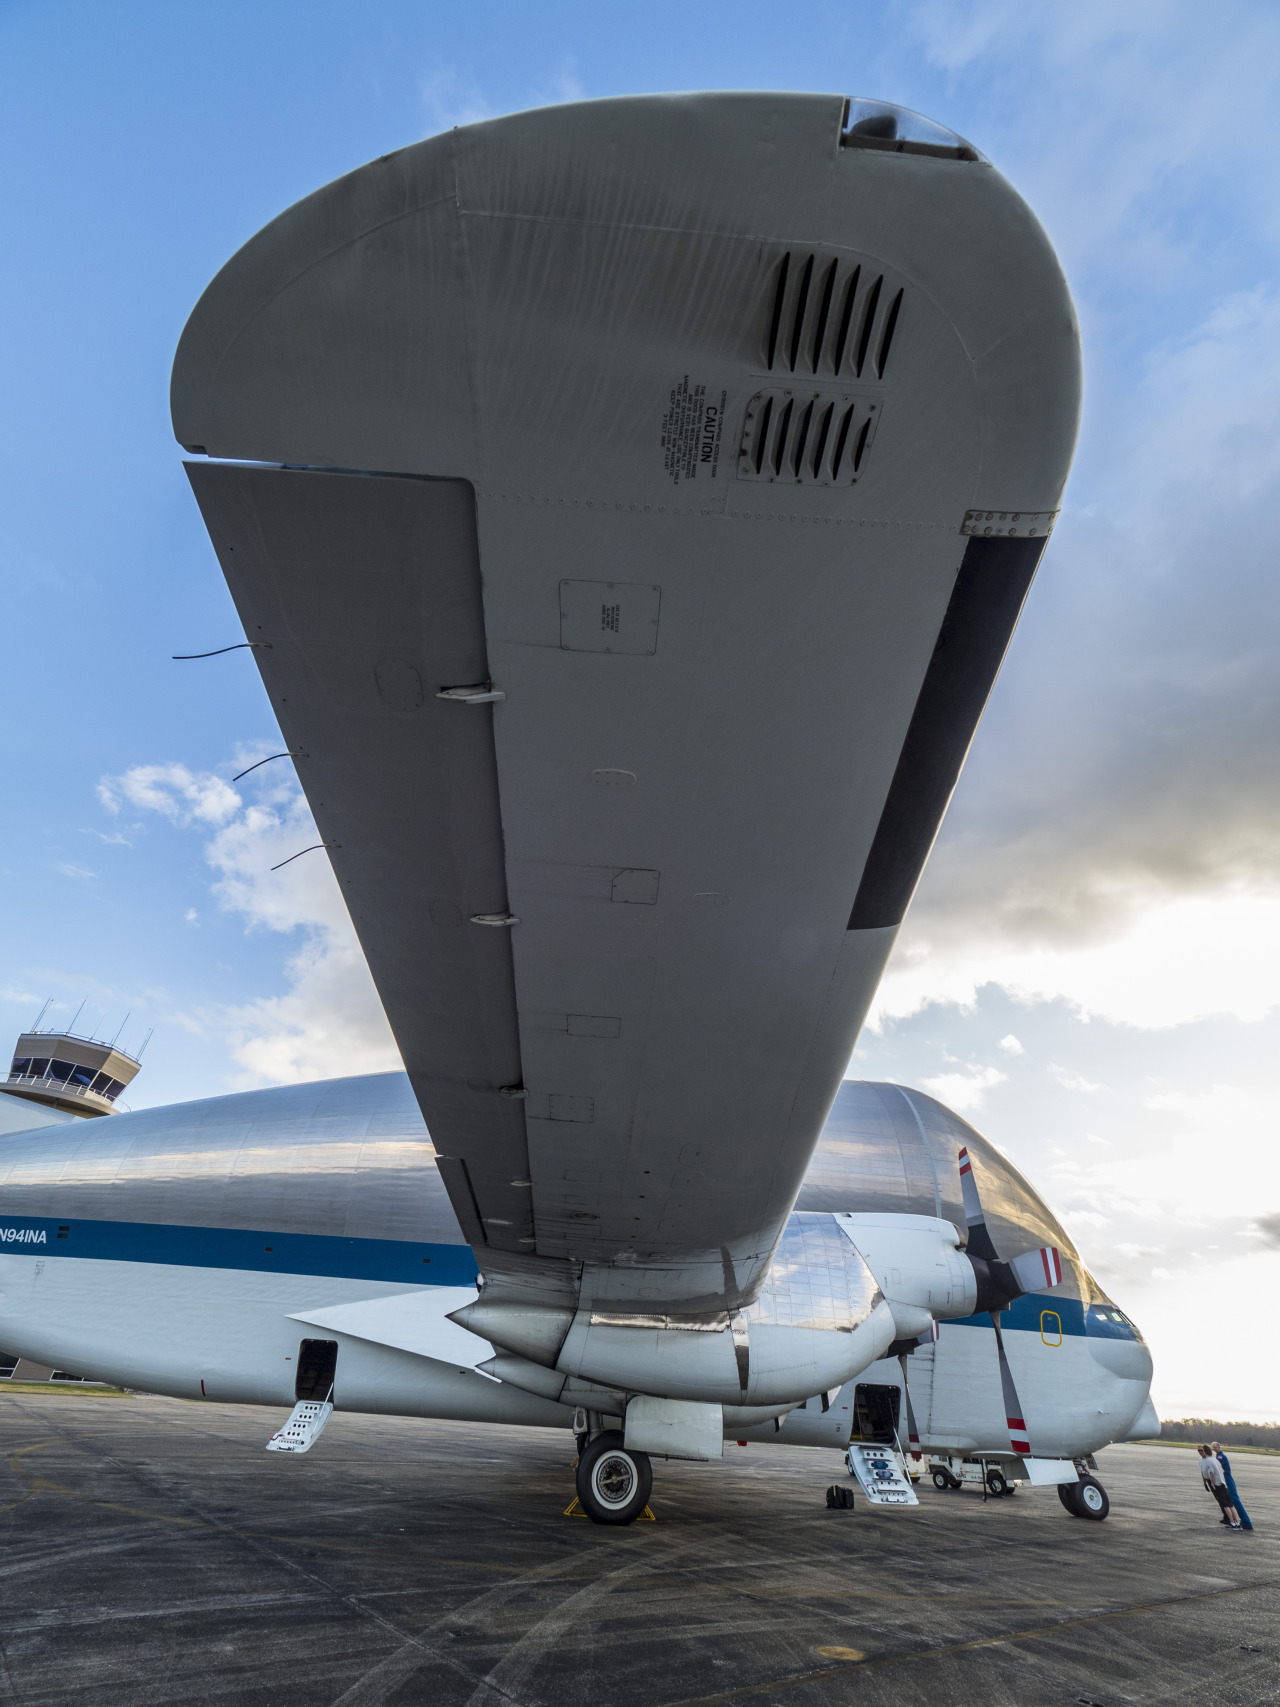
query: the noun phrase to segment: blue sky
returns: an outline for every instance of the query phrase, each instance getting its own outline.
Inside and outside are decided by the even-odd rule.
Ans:
[[[279,765],[230,788],[233,773],[278,742],[249,654],[179,665],[169,655],[229,643],[239,632],[168,432],[167,377],[180,326],[209,278],[242,241],[293,200],[363,161],[443,128],[538,103],[650,90],[779,86],[879,96],[921,110],[973,139],[1030,199],[1058,248],[1081,313],[1088,387],[1081,444],[1062,520],[852,1072],[926,1085],[990,1133],[1047,1194],[1116,1298],[1147,1327],[1157,1355],[1157,1400],[1166,1411],[1280,1417],[1280,1376],[1253,1353],[1280,1286],[1280,697],[1275,527],[1280,491],[1280,209],[1274,147],[1280,15],[1270,4],[945,3],[633,8],[561,5],[26,4],[0,3],[0,183],[6,240],[0,255],[5,720],[11,763],[0,855],[6,897],[0,1020],[15,1035],[52,996],[51,1019],[80,1018],[134,1046],[155,1027],[134,1104],[394,1064],[394,1052],[323,861],[267,870],[310,839],[307,813]]]

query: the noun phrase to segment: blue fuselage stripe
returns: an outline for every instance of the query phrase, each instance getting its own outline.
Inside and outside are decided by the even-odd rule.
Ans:
[[[1126,1319],[1118,1319],[1114,1307],[1091,1306],[1088,1310],[1080,1300],[1032,1293],[1019,1298],[1000,1314],[1002,1331],[1013,1330],[1035,1331],[1052,1344],[1056,1336],[1080,1336],[1093,1339],[1138,1340],[1142,1337]],[[969,1326],[991,1329],[991,1315],[983,1313],[959,1319],[946,1325]]]
[[[1061,1334],[1083,1336],[1086,1332],[1084,1306],[1079,1300],[1032,1293],[1022,1296],[1000,1313],[1001,1329],[1042,1331],[1042,1318],[1042,1314],[1056,1315],[1061,1325]],[[992,1329],[992,1320],[989,1314],[982,1313],[950,1321],[945,1325],[970,1326]],[[1053,1322],[1046,1322],[1043,1326],[1051,1335],[1055,1331]]]
[[[5,1218],[0,1209],[0,1255],[95,1259],[178,1266],[326,1276],[419,1285],[471,1285],[479,1271],[469,1246],[222,1228],[90,1220],[59,1222],[53,1219]]]

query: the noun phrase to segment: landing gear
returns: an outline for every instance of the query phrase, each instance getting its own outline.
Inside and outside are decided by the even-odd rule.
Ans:
[[[1105,1520],[1109,1511],[1109,1499],[1103,1486],[1091,1475],[1081,1475],[1077,1482],[1058,1485],[1059,1498],[1065,1509],[1073,1516],[1096,1521]]]
[[[652,1487],[652,1470],[647,1454],[625,1447],[622,1430],[610,1430],[596,1435],[580,1454],[576,1470],[576,1488],[580,1506],[594,1522],[607,1525],[622,1525],[635,1521],[644,1512]]]

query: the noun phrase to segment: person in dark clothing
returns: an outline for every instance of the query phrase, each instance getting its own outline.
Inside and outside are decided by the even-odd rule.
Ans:
[[[1243,1528],[1250,1531],[1254,1528],[1240,1499],[1228,1458],[1220,1443],[1214,1442],[1210,1448],[1222,1469],[1229,1498],[1237,1513]]]

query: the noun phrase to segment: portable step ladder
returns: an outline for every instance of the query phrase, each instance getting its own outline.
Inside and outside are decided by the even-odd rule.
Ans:
[[[919,1504],[900,1449],[887,1445],[851,1442],[846,1454],[847,1466],[862,1488],[869,1504],[891,1506],[915,1506]]]

